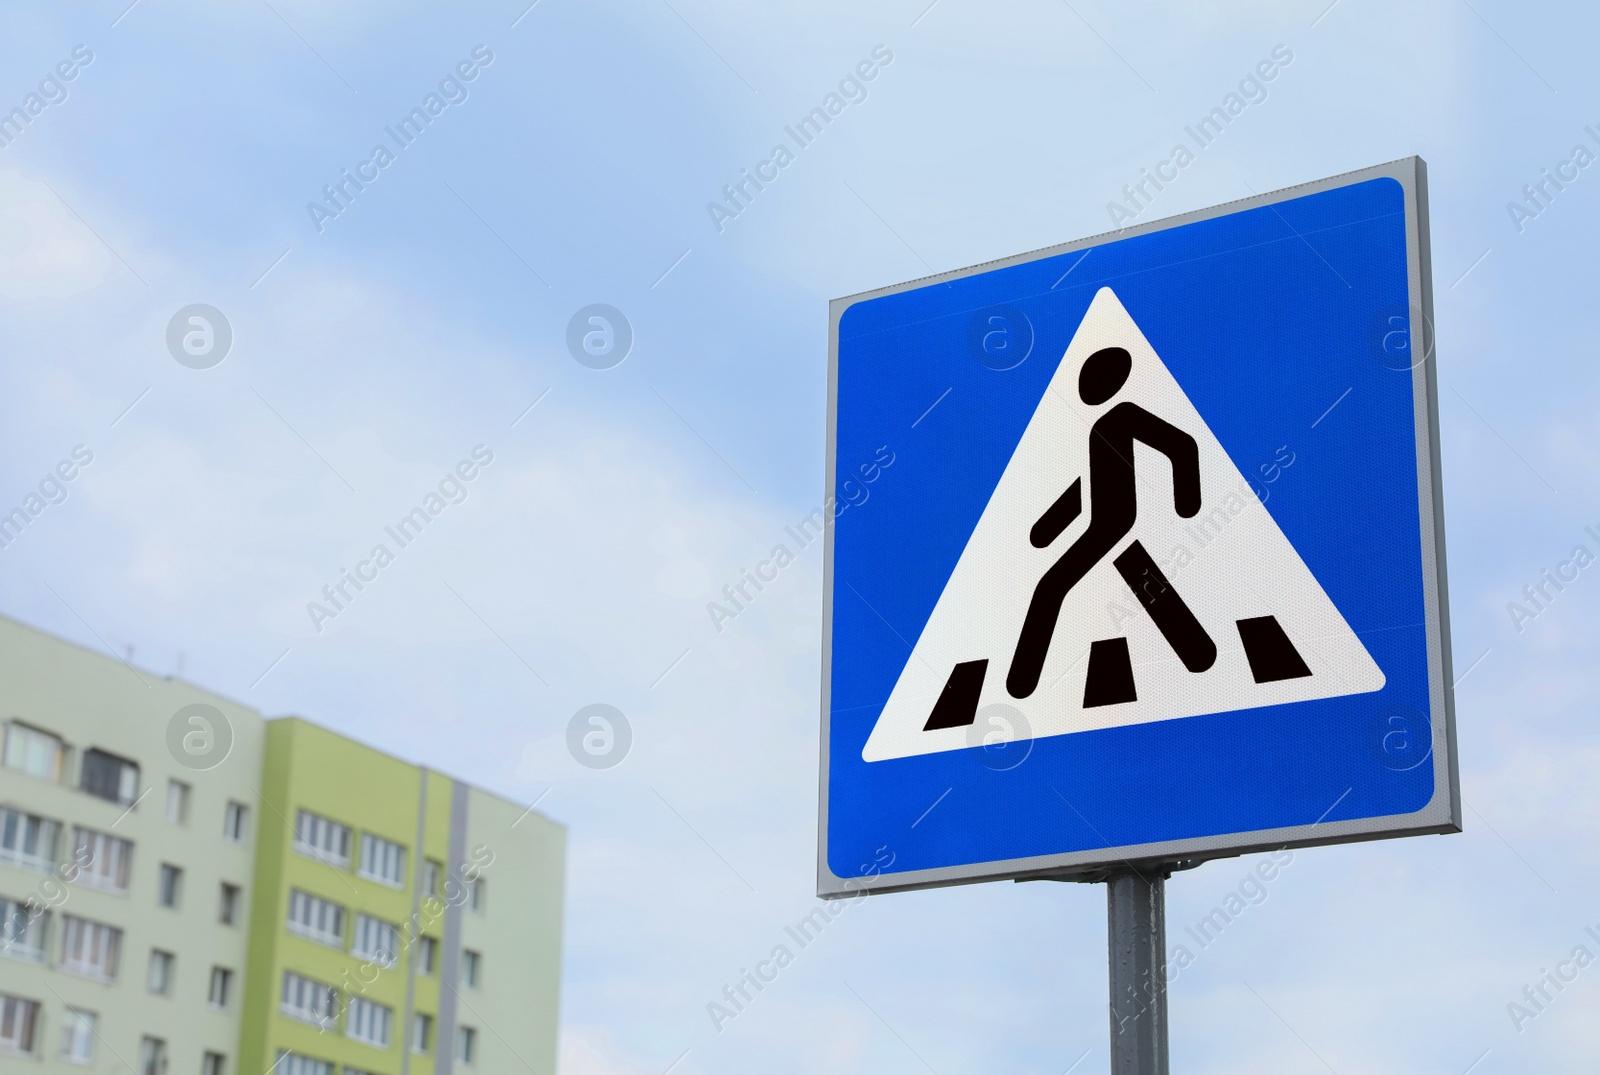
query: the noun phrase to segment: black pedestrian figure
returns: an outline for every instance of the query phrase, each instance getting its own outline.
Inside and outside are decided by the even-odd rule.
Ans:
[[[1137,517],[1133,443],[1139,440],[1167,456],[1173,465],[1174,507],[1180,518],[1193,518],[1201,508],[1199,457],[1195,438],[1131,402],[1123,401],[1096,420],[1090,430],[1089,475],[1091,510],[1089,526],[1037,583],[1006,679],[1009,693],[1017,699],[1029,697],[1037,687],[1060,612],[1069,591],[1131,531]],[[1217,656],[1216,646],[1140,543],[1135,540],[1113,563],[1190,673],[1210,669]],[[1084,402],[1095,407],[1110,400],[1125,384],[1131,370],[1131,356],[1125,348],[1111,347],[1094,352],[1080,369],[1079,392]],[[1083,510],[1081,477],[1040,517],[1029,534],[1036,548],[1049,547]],[[1096,688],[1095,656],[1091,653],[1089,693],[1104,695],[1099,701],[1086,697],[1086,705],[1133,700],[1131,668],[1107,688]],[[1115,663],[1127,666],[1125,638],[1094,643],[1094,648],[1120,646]]]

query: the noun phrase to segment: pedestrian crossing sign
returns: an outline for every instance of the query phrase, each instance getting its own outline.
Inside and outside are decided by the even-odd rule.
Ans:
[[[851,462],[891,444],[897,467],[862,509],[837,517],[827,535],[819,891],[826,896],[993,879],[1086,875],[1111,863],[1209,858],[1265,848],[1458,830],[1423,162],[1414,158],[1229,205],[836,301],[831,308],[829,494],[846,492]]]

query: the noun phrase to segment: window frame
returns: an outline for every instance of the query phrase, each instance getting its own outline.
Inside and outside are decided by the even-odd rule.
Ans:
[[[376,1048],[387,1049],[391,1046],[393,1033],[394,1011],[392,1007],[364,997],[352,996],[347,1007],[345,1022],[345,1036],[350,1040]],[[366,1033],[371,1027],[366,1024],[381,1022],[382,1035],[380,1039]]]
[[[156,948],[151,948],[146,983],[147,993],[169,997],[173,995],[175,983],[176,954],[168,950]],[[157,967],[163,968],[161,988],[157,988]]]
[[[349,869],[351,862],[351,851],[353,832],[351,827],[301,807],[296,813],[293,846],[295,852],[341,869]],[[342,846],[342,851],[323,845],[329,840],[320,839],[324,834],[337,838],[332,841]],[[309,827],[310,836],[306,835]]]
[[[0,746],[0,766],[20,772],[37,779],[60,784],[65,773],[68,748],[64,738],[54,733],[19,720],[10,720],[5,723],[4,742]],[[40,740],[53,741],[53,753],[49,767],[51,772],[47,775],[33,771],[26,763],[26,756],[22,759],[25,764],[13,764],[13,743],[19,741],[22,745],[16,753],[25,755],[29,740]],[[14,740],[13,732],[19,733]]]
[[[249,806],[236,800],[228,800],[225,806],[223,833],[224,838],[228,843],[243,844],[247,838]]]
[[[98,1013],[68,1005],[64,1009],[61,1047],[58,1058],[63,1062],[81,1066],[91,1066],[94,1062],[94,1046],[97,1039]],[[79,1041],[85,1042],[87,1047],[83,1056],[71,1050],[71,1046]]]
[[[174,778],[169,778],[167,783],[168,789],[166,808],[166,821],[171,824],[187,827],[189,823],[192,794],[192,786]],[[177,807],[175,812],[174,805],[175,798]]]
[[[7,993],[0,993],[0,1055],[30,1058],[38,1058],[41,1024],[42,1006],[39,1001]],[[20,1021],[25,1023],[25,1031],[4,1036],[4,1027],[9,1020],[14,1026]],[[26,1042],[19,1040],[25,1035]]]
[[[157,906],[168,909],[181,909],[184,882],[184,869],[171,863],[162,862],[158,871],[158,883]]]
[[[378,916],[359,911],[354,914],[351,936],[350,955],[387,969],[397,965],[401,947],[400,926]],[[369,945],[374,939],[392,941],[392,948]],[[378,938],[372,937],[374,933],[380,934]]]
[[[286,1017],[324,1029],[333,1029],[337,1024],[339,1012],[339,993],[336,986],[285,969],[279,992],[278,1012]],[[315,1004],[308,1006],[294,1005],[286,996],[291,990],[291,982],[297,983],[294,993],[304,993],[314,1001],[318,991],[325,991],[323,997],[327,1006],[327,1013],[319,1015]]]
[[[345,929],[349,913],[348,909],[343,905],[297,888],[291,888],[287,911],[286,928],[292,934],[325,946],[343,950],[345,945]],[[338,930],[337,934],[317,930],[315,927],[303,925],[294,917],[297,898],[309,906],[321,905],[332,909],[337,913]]]
[[[93,797],[125,807],[131,807],[139,801],[139,788],[141,769],[137,762],[97,747],[91,747],[84,750],[79,769],[78,790]],[[117,784],[114,794],[108,795],[90,786],[91,771],[102,761],[116,764]]]
[[[6,862],[19,868],[51,874],[56,868],[60,857],[62,834],[67,826],[61,821],[11,806],[0,806],[0,862]],[[15,838],[15,848],[8,847],[5,842],[8,829]],[[32,852],[24,850],[31,832],[36,850]],[[40,854],[37,849],[44,841],[49,843],[48,854]],[[44,839],[46,833],[49,837],[48,841]]]
[[[359,854],[356,866],[357,876],[399,890],[405,889],[405,868],[408,855],[408,846],[370,832],[360,833]]]
[[[134,845],[131,840],[84,825],[73,825],[73,862],[77,869],[72,882],[103,892],[121,895],[128,894],[132,872],[131,868]],[[103,867],[111,866],[109,874]]]
[[[95,920],[63,912],[58,953],[55,969],[87,979],[107,983],[114,982],[119,978],[121,948],[124,935],[121,928]],[[79,948],[87,946],[96,949],[97,953],[107,957],[93,964],[68,957],[69,946]],[[94,968],[110,963],[109,972],[101,972]]]
[[[231,1009],[231,1005],[235,972],[232,968],[213,964],[208,984],[207,1003],[212,1010],[227,1011]],[[221,984],[221,1000],[217,999],[219,980]]]
[[[279,1048],[274,1068],[282,1066],[278,1075],[334,1075],[336,1068],[334,1063],[289,1050]]]
[[[0,954],[20,961],[41,965],[45,963],[48,951],[49,923],[52,912],[46,908],[36,915],[30,913],[29,901],[20,901],[0,896]],[[19,921],[24,924],[21,930],[16,930],[12,924]],[[31,947],[26,943],[30,938],[35,942]]]
[[[149,1035],[141,1036],[139,1063],[136,1075],[164,1075],[168,1064],[167,1040]]]

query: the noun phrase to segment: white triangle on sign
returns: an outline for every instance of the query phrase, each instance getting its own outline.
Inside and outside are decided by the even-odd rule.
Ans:
[[[863,759],[872,762],[975,746],[987,706],[1004,705],[1014,725],[1005,738],[1026,739],[1371,692],[1384,686],[1385,676],[1110,288],[1102,288],[1091,303],[954,568],[863,749]],[[1200,509],[1192,518],[1181,518],[1175,506],[1177,466],[1166,454],[1136,440],[1133,447],[1136,517],[1131,529],[1067,593],[1049,640],[1037,686],[1023,698],[1012,697],[1006,681],[1036,585],[1090,525],[1096,497],[1090,477],[1090,429],[1097,419],[1127,401],[1192,437],[1198,448]],[[1190,671],[1140,601],[1114,562],[1135,543],[1141,544],[1214,645],[1215,657],[1203,671]],[[1105,348],[1122,348],[1132,359],[1126,383],[1106,402],[1090,406],[1079,393],[1079,376],[1086,359]],[[1276,642],[1292,646],[1299,668],[1290,678],[1259,677],[1239,621],[1259,622],[1271,616]],[[1134,699],[1085,705],[1092,644],[1109,640],[1115,658],[1124,638],[1126,658],[1104,662],[1112,682],[1124,683],[1131,665]],[[979,717],[951,725],[948,707],[929,730],[930,717],[951,680],[956,666],[987,660],[978,697],[954,708]],[[1031,543],[1034,526],[1079,478],[1082,512],[1043,549]],[[1108,481],[1100,494],[1103,508],[1114,498]]]

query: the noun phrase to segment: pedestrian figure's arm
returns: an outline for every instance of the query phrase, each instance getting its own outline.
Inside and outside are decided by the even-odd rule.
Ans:
[[[1195,439],[1176,427],[1140,408],[1134,407],[1127,417],[1132,435],[1168,457],[1172,463],[1175,510],[1180,517],[1187,518],[1195,516],[1201,508],[1201,493],[1198,448]]]
[[[1030,533],[1031,544],[1037,548],[1046,548],[1081,514],[1081,478],[1079,478],[1061,495],[1033,526]]]

